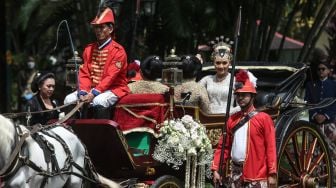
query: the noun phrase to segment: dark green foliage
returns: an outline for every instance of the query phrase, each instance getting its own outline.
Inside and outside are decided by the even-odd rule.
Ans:
[[[199,44],[205,44],[220,35],[233,39],[234,26],[239,7],[242,6],[242,20],[241,35],[239,39],[239,45],[238,60],[268,60],[277,61],[282,51],[282,44],[276,52],[270,55],[270,46],[276,32],[280,32],[284,35],[305,42],[298,61],[306,61],[323,28],[336,6],[336,0],[278,0],[274,1],[260,0],[237,1],[227,0],[156,0],[156,9],[154,17],[141,15],[135,17],[135,1],[124,0],[120,10],[121,14],[117,18],[116,28],[117,40],[124,45],[129,54],[132,44],[132,40],[135,40],[134,50],[137,58],[141,59],[150,54],[167,55],[170,49],[176,47],[177,54],[185,54],[196,53],[196,49]],[[6,7],[10,10],[16,10],[7,12],[8,43],[9,49],[16,53],[26,52],[44,56],[52,50],[55,39],[57,25],[62,19],[67,19],[70,24],[73,37],[77,41],[76,46],[81,50],[85,44],[95,39],[89,23],[96,13],[99,1],[81,0],[66,0],[58,1],[36,0],[27,0],[23,1],[6,1]],[[60,48],[68,46],[66,32],[62,30],[60,38],[64,41]],[[133,32],[135,20],[137,21],[137,29]]]

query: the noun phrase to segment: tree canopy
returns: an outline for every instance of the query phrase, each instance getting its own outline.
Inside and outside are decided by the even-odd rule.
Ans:
[[[225,0],[156,0],[156,10],[153,16],[140,15],[139,18],[135,16],[135,1],[124,0],[121,5],[120,14],[117,18],[117,40],[124,45],[129,54],[131,49],[132,40],[135,40],[135,47],[136,55],[140,58],[150,54],[166,55],[172,47],[176,47],[178,53],[195,53],[199,44],[206,44],[217,36],[222,35],[233,39],[234,26],[239,7],[242,6],[242,23],[238,57],[239,60],[247,60],[278,61],[282,50],[285,37],[289,37],[305,42],[297,61],[306,61],[309,54],[336,7],[336,0],[277,0],[273,1],[259,0],[239,1]],[[24,53],[33,54],[42,58],[53,52],[56,39],[56,31],[58,23],[64,19],[68,20],[76,46],[80,51],[86,43],[94,40],[89,22],[97,12],[98,1],[82,0],[65,0],[61,1],[53,0],[27,0],[23,1],[6,1],[6,9],[16,11],[7,11],[7,47],[13,54]],[[283,35],[282,43],[276,52],[270,55],[270,48],[272,40],[277,31]],[[61,43],[58,50],[64,48],[69,45],[67,33],[63,27],[60,33]],[[110,0],[112,5],[120,0]],[[134,32],[134,24],[137,20],[136,32]]]

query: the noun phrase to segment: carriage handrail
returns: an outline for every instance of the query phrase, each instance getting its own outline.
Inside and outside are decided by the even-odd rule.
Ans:
[[[292,100],[291,100],[296,93],[296,91],[300,88],[304,81],[306,75],[304,74],[306,69],[307,69],[307,66],[304,66],[285,80],[278,85],[274,90],[275,90],[275,94],[278,95],[281,93],[283,93],[287,88],[287,91],[284,96],[281,96],[281,99],[282,107],[287,107]]]
[[[336,98],[326,98],[321,101],[322,102],[316,103],[298,103],[300,104],[304,104],[306,107],[302,110],[311,110],[315,109],[328,107],[330,105],[336,102]],[[288,114],[291,112],[287,111],[286,110],[286,114]],[[292,104],[298,104],[296,103],[289,103]]]
[[[251,70],[249,69],[258,70],[262,69],[275,70],[288,70],[286,71],[294,72],[298,70],[298,69],[299,68],[286,65],[270,65],[269,63],[267,64],[258,65],[252,64],[249,62],[237,62],[237,68],[242,69]],[[202,67],[202,71],[206,71],[213,70],[214,68],[214,66],[212,62],[204,62],[205,66]],[[229,66],[230,69],[233,66]]]
[[[286,79],[281,82],[280,83],[276,85],[276,89],[275,90],[280,92],[284,90],[286,87],[288,85],[295,81],[301,76],[303,70],[304,72],[307,68],[307,66],[305,65],[302,67],[297,71]]]
[[[80,100],[76,100],[76,101],[56,107],[52,109],[44,110],[40,111],[28,112],[30,111],[24,112],[12,113],[8,113],[0,114],[8,118],[15,118],[28,115],[31,114],[37,114],[49,112],[56,111],[64,108],[71,105],[76,104],[79,102],[80,102]]]
[[[286,94],[283,96],[281,96],[281,99],[282,107],[286,107],[291,103],[293,98],[294,98],[293,96],[295,95],[297,91],[300,87],[299,88],[300,83],[295,83],[297,84],[292,84],[292,86],[287,90],[289,91],[284,93]],[[296,82],[303,82],[303,80],[299,80]],[[280,92],[276,94],[282,93]]]

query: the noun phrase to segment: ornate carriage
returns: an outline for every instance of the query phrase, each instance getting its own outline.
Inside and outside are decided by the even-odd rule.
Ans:
[[[335,103],[335,99],[326,99],[318,104],[307,104],[301,99],[302,89],[306,79],[306,72],[308,67],[303,64],[285,64],[265,62],[238,62],[237,68],[249,69],[258,79],[258,92],[256,102],[258,109],[271,115],[275,123],[276,129],[276,139],[278,162],[278,187],[333,187],[333,163],[327,139],[321,132],[318,126],[309,122],[307,116],[307,111],[314,108],[321,108]],[[91,158],[98,171],[110,178],[123,181],[126,186],[132,183],[138,182],[155,187],[181,187],[184,180],[183,170],[175,171],[166,165],[153,160],[152,155],[156,141],[157,125],[165,119],[169,110],[169,101],[165,96],[154,94],[149,95],[131,94],[121,99],[114,109],[114,115],[112,119],[77,119],[66,122],[71,126],[87,147]],[[199,121],[209,129],[219,129],[224,125],[225,119],[224,114],[212,115],[206,114],[198,107],[174,105],[174,116],[179,117],[184,114],[189,114]],[[214,73],[213,66],[203,67],[202,76]]]

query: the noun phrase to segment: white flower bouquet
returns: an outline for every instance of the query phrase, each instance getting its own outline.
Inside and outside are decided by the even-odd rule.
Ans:
[[[184,115],[181,119],[170,120],[166,120],[163,125],[160,129],[160,133],[156,147],[153,154],[153,158],[158,161],[172,166],[172,168],[177,169],[186,161],[188,157],[192,156],[196,156],[197,160],[197,165],[208,165],[211,163],[213,156],[213,152],[211,143],[206,133],[205,127],[201,123],[194,121],[192,117],[188,115]]]

